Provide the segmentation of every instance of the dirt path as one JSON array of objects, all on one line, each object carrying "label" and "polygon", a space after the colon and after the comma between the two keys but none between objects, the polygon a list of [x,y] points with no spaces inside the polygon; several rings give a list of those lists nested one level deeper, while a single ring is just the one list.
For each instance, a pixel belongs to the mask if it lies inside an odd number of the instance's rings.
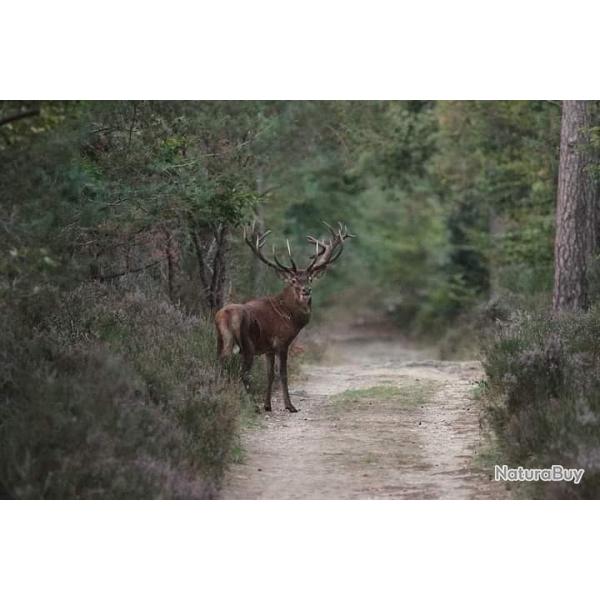
[{"label": "dirt path", "polygon": [[221,496],[227,499],[285,499],[504,498],[507,494],[502,486],[489,480],[489,475],[476,466],[473,460],[481,442],[478,408],[471,394],[475,382],[483,376],[478,362],[433,361],[426,353],[408,349],[397,339],[367,332],[359,335],[340,335],[333,339],[324,358],[316,365],[306,365],[300,378],[290,390],[299,414],[284,412],[279,396],[274,399],[273,413],[259,416],[259,426],[242,432],[242,441],[245,451],[243,463],[233,465],[225,480]]}]

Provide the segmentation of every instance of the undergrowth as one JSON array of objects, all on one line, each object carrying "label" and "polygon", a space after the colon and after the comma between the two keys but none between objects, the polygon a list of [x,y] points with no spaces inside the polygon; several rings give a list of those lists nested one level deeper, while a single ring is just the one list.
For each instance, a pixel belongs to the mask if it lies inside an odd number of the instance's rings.
[{"label": "undergrowth", "polygon": [[8,498],[212,498],[215,494],[227,463],[239,454],[237,432],[241,413],[248,410],[249,403],[235,375],[235,364],[229,374],[220,375],[214,357],[214,331],[210,321],[185,314],[168,302],[133,287],[86,284],[68,293],[48,293],[23,299],[18,305],[6,305],[0,317],[3,334],[0,343],[0,496]]},{"label": "undergrowth", "polygon": [[554,315],[550,313],[518,314],[501,327],[486,345],[484,362],[487,378],[482,396],[488,419],[497,437],[501,458],[510,466],[546,468],[558,464],[571,468],[585,468],[582,483],[545,483],[522,485],[519,494],[542,498],[600,498],[600,306],[596,306],[586,313]]}]

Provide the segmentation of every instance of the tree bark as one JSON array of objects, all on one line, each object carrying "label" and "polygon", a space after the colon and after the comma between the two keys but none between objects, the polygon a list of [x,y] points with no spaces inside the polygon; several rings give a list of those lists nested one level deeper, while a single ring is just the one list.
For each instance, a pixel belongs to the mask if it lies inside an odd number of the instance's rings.
[{"label": "tree bark", "polygon": [[[250,276],[253,292],[255,296],[259,295],[262,291],[265,272],[259,260],[252,255],[250,265]],[[261,204],[258,204],[255,210],[256,230],[260,232],[264,232],[264,220],[263,218]],[[259,171],[256,177],[256,186],[257,194],[262,197],[266,191],[263,174]]]},{"label": "tree bark", "polygon": [[201,235],[196,225],[190,222],[190,233],[196,255],[202,288],[202,302],[204,310],[212,314],[222,307],[226,299],[227,269],[228,237],[228,227],[222,224],[216,226],[210,230],[211,241],[208,248],[203,248]]},{"label": "tree bark", "polygon": [[215,312],[223,306],[225,298],[225,294],[227,274],[226,270],[227,266],[226,258],[227,248],[227,229],[225,225],[219,225],[214,233],[215,239],[217,245],[213,261],[211,288],[211,312]]},{"label": "tree bark", "polygon": [[591,169],[593,158],[589,143],[591,120],[591,103],[587,101],[563,101],[556,218],[555,257],[555,268],[553,306],[555,311],[586,309],[589,303],[587,278],[588,268],[595,253],[597,244],[596,221],[598,193]]},{"label": "tree bark", "polygon": [[203,309],[210,312],[211,298],[209,275],[207,271],[207,263],[203,249],[201,240],[195,224],[190,221],[189,231],[195,251],[197,260],[198,270],[202,288],[201,302]]}]

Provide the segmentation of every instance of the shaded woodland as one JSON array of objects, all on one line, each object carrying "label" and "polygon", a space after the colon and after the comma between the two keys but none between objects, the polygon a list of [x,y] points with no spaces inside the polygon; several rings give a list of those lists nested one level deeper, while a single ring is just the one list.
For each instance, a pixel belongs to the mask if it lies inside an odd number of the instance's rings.
[{"label": "shaded woodland", "polygon": [[[10,498],[213,498],[227,464],[240,456],[239,427],[254,409],[237,379],[217,373],[212,314],[226,303],[274,292],[280,285],[243,245],[243,225],[273,230],[273,242],[282,249],[286,239],[304,261],[311,254],[305,235],[321,233],[322,221],[347,223],[357,237],[337,268],[314,287],[315,326],[335,320],[385,320],[419,343],[439,344],[441,357],[483,357],[488,379],[481,383],[480,401],[500,457],[525,466],[560,464],[586,468],[585,485],[579,486],[576,497],[597,497],[600,492],[600,434],[600,273],[598,265],[598,150],[600,135],[597,103],[586,101],[430,101],[326,102],[212,101],[26,102],[0,101],[0,301],[0,496]],[[558,486],[525,492],[533,496],[573,497],[573,490]]]}]

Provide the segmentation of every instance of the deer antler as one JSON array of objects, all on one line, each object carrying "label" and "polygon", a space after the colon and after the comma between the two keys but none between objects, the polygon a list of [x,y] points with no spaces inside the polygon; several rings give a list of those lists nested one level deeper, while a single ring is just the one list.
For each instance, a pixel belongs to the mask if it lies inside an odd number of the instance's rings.
[{"label": "deer antler", "polygon": [[327,223],[323,222],[333,236],[327,241],[321,241],[311,235],[307,236],[308,241],[315,244],[315,254],[311,257],[313,262],[307,267],[307,271],[313,275],[321,273],[341,256],[344,248],[344,239],[356,237],[349,233],[347,227],[338,221],[338,229],[337,231]]},{"label": "deer antler", "polygon": [[290,246],[288,240],[287,244],[290,261],[292,266],[288,267],[280,262],[276,254],[275,246],[273,246],[273,256],[274,262],[266,258],[262,253],[262,249],[266,242],[266,239],[272,230],[268,230],[262,234],[255,233],[255,225],[253,224],[251,231],[251,237],[248,236],[246,228],[244,226],[244,239],[255,255],[264,263],[268,266],[279,272],[294,273],[298,270],[292,258]]}]

